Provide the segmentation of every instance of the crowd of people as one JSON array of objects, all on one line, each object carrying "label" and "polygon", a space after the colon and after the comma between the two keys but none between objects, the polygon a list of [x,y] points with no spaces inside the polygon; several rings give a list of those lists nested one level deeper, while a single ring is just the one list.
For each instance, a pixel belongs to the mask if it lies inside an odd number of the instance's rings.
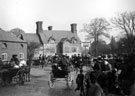
[{"label": "crowd of people", "polygon": [[[76,91],[80,91],[81,93],[82,94],[86,96],[103,96],[103,94],[113,93],[118,94],[123,96],[125,95],[129,95],[131,91],[132,90],[133,90],[131,86],[135,83],[135,54],[125,54],[115,55],[110,54],[106,55],[103,55],[95,57],[88,55],[79,55],[81,54],[76,55],[76,54],[70,57],[67,55],[59,55],[55,54],[55,56],[51,57],[51,59],[45,56],[41,56],[40,54],[38,62],[42,65],[42,69],[45,64],[46,64],[48,60],[52,62],[53,64],[57,64],[67,66],[69,67],[60,67],[63,68],[71,68],[69,69],[70,71],[72,67],[72,70],[76,71],[77,75],[76,81],[77,87],[75,90]],[[22,66],[27,66],[26,62],[24,59],[20,60],[17,57],[17,55],[13,55],[9,63],[11,67],[15,68],[19,68]],[[86,66],[91,68],[93,70],[89,70],[88,72],[83,72],[83,66]],[[0,64],[2,64],[2,62],[0,59]],[[77,73],[80,72],[79,74]]]},{"label": "crowd of people", "polygon": [[[75,73],[77,73],[80,71],[76,79],[77,87],[75,90],[76,91],[78,90],[85,94],[85,96],[102,96],[101,94],[105,94],[112,93],[122,95],[128,95],[130,94],[131,86],[135,81],[135,66],[134,64],[135,60],[135,56],[134,54],[130,54],[112,55],[112,54],[97,56],[98,57],[93,57],[89,55],[83,55],[77,54],[79,55],[74,55],[70,57],[66,55],[61,55],[61,56],[56,54],[56,55],[52,57],[52,63],[62,64],[66,66],[72,66],[73,70],[78,72]],[[93,69],[88,72],[87,73],[83,72],[83,66],[85,66],[92,67],[90,68]],[[96,95],[96,94],[100,94],[100,95]],[[92,94],[94,95],[91,95]]]},{"label": "crowd of people", "polygon": [[[95,58],[91,58],[91,60],[90,64],[93,70],[90,72],[89,72],[83,76],[80,76],[81,77],[80,80],[84,79],[86,86],[85,86],[87,90],[85,93],[86,93],[86,96],[103,96],[101,95],[104,91],[104,94],[112,93],[122,95],[122,96],[129,95],[131,91],[131,86],[134,84],[135,80],[135,61],[135,54],[130,54],[114,55],[108,54],[110,55],[105,55],[99,56]],[[83,88],[79,87],[81,88],[80,89],[84,89],[84,85],[83,87],[82,84],[76,83],[82,86]],[[82,74],[82,71],[80,71],[80,73],[77,78],[78,80],[80,74]],[[79,89],[80,88],[75,88],[77,89],[75,90]],[[98,94],[99,94],[100,92],[100,95],[95,95]],[[93,91],[95,90],[96,92]],[[82,83],[84,83],[83,81]],[[91,92],[93,93],[90,93]],[[92,94],[94,95],[91,95]]]}]

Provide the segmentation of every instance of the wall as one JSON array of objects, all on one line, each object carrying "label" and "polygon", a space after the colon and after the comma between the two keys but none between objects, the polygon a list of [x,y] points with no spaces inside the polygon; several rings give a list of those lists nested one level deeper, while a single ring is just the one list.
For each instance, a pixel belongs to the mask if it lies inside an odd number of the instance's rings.
[{"label": "wall", "polygon": [[[63,42],[65,43],[51,44],[44,44],[44,49],[43,46],[36,50],[34,57],[34,59],[38,59],[38,58],[40,54],[43,55],[43,48],[44,50],[44,55],[49,56],[47,55],[52,55],[52,56],[56,54],[54,53],[60,54],[64,54],[65,55],[66,54],[71,57],[72,55],[77,54],[81,54],[81,44],[72,44],[68,42]],[[73,47],[77,48],[77,52],[73,52],[72,49]],[[69,50],[67,52],[65,49],[66,46]],[[50,51],[54,49],[55,51],[54,52]]]},{"label": "wall", "polygon": [[[44,49],[42,45],[40,48],[36,49],[36,51],[34,55],[34,59],[39,59],[37,58],[41,55],[39,54],[48,56],[51,55],[55,55],[55,54],[57,51],[57,45],[55,44],[44,44]],[[44,55],[43,53],[44,51]]]},{"label": "wall", "polygon": [[[17,54],[19,59],[19,56],[20,52],[24,53],[24,59],[27,60],[27,43],[20,43],[8,42],[0,42],[0,59],[2,54],[3,53],[7,53],[7,61],[11,61],[10,60],[13,54]],[[3,44],[4,43],[8,44],[7,45],[7,48],[2,48]],[[23,46],[20,45],[23,44]]]},{"label": "wall", "polygon": [[[71,57],[72,55],[77,54],[81,54],[81,45],[79,44],[71,44],[67,42],[64,42],[63,45],[63,54],[65,55],[66,54]],[[73,48],[76,48],[76,52],[73,51]],[[68,51],[67,51],[65,47],[69,48],[68,49]]]}]

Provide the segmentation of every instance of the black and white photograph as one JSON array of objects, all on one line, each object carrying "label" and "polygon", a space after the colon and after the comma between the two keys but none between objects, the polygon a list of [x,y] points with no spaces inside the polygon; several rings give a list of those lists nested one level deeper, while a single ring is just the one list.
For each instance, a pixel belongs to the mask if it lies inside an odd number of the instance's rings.
[{"label": "black and white photograph", "polygon": [[0,0],[0,96],[135,96],[135,0]]}]

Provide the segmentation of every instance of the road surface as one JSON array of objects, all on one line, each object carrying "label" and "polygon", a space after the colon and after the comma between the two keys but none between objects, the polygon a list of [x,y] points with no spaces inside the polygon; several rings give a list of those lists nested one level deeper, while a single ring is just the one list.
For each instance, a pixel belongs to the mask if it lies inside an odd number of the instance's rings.
[{"label": "road surface", "polygon": [[71,89],[67,88],[66,83],[64,80],[56,81],[55,86],[55,88],[51,89],[50,89],[48,85],[48,81],[50,69],[50,67],[47,67],[43,69],[41,68],[39,68],[35,67],[37,68],[32,68],[31,71],[31,80],[30,82],[26,82],[23,86],[19,86],[14,83],[8,86],[4,87],[0,86],[0,96],[79,96],[79,92],[75,92],[74,90],[76,86],[75,82],[74,85]]}]

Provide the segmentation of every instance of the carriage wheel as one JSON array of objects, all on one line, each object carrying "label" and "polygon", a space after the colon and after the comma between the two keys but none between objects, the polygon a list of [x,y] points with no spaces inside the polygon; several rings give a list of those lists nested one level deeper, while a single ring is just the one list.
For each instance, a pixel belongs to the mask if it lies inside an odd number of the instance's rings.
[{"label": "carriage wheel", "polygon": [[52,72],[50,72],[50,77],[48,83],[48,84],[50,88],[54,88],[54,77]]},{"label": "carriage wheel", "polygon": [[69,73],[66,80],[67,82],[68,89],[69,87],[70,89],[73,85],[73,79],[70,73]]}]

